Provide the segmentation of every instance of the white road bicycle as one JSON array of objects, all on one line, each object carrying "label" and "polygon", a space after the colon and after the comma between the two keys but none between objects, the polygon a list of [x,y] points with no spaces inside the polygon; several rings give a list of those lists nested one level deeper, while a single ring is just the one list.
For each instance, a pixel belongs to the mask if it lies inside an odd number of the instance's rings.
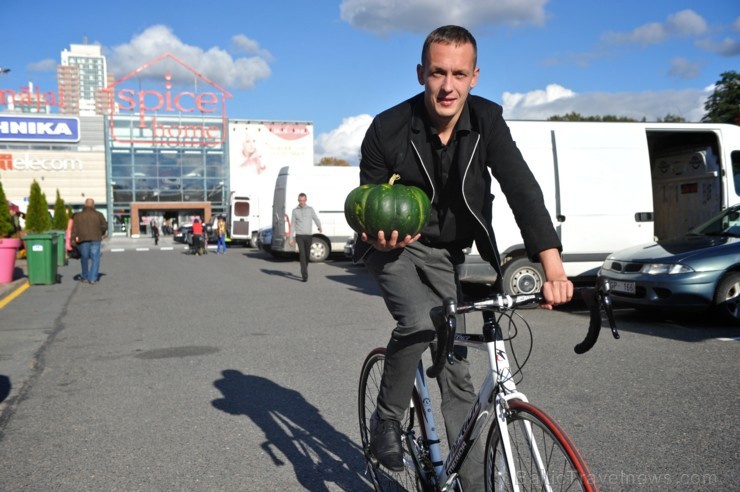
[{"label": "white road bicycle", "polygon": [[[398,473],[381,466],[369,450],[376,404],[385,357],[385,348],[377,348],[370,352],[363,365],[359,386],[359,419],[362,444],[367,464],[367,474],[377,491],[460,491],[459,470],[469,451],[485,429],[489,429],[485,451],[485,490],[490,491],[596,491],[597,487],[582,456],[567,435],[551,417],[528,401],[527,397],[516,389],[515,380],[529,356],[515,368],[510,363],[505,344],[516,336],[522,325],[531,333],[528,323],[515,311],[521,306],[542,303],[541,294],[512,296],[497,296],[470,303],[458,304],[450,298],[436,311],[441,320],[437,332],[437,347],[432,366],[426,372],[426,377],[435,378],[447,363],[454,363],[453,346],[458,345],[487,352],[490,369],[446,458],[442,456],[440,441],[423,365],[420,361],[409,407],[401,424],[404,470]],[[605,314],[614,337],[619,338],[614,321],[608,281],[599,281],[595,288],[576,288],[590,309],[590,324],[587,337],[574,348],[577,354],[585,353],[596,343],[602,324],[601,312]],[[456,334],[456,316],[481,310],[484,320],[481,334]]]}]

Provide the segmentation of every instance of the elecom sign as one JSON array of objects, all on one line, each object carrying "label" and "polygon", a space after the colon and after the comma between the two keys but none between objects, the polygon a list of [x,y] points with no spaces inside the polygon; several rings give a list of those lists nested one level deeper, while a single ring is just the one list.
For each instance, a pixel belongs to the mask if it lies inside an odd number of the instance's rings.
[{"label": "elecom sign", "polygon": [[[172,146],[217,146],[223,143],[227,134],[226,100],[231,94],[196,71],[171,54],[166,53],[117,81],[106,89],[111,107],[110,125],[111,135],[114,141],[126,144],[138,144]],[[140,83],[134,88],[124,87],[126,81],[134,77],[140,77],[142,73],[161,63],[177,63],[172,68],[181,71],[183,66],[193,78],[193,90],[175,90],[172,72],[168,70],[154,82],[154,87],[143,88]],[[115,124],[116,118],[124,114],[137,116],[134,128],[123,133]],[[199,80],[206,84],[198,84]]]},{"label": "elecom sign", "polygon": [[21,156],[9,154],[0,154],[0,170],[9,171],[83,171],[82,163],[79,159],[59,158],[36,156],[30,154],[27,152]]}]

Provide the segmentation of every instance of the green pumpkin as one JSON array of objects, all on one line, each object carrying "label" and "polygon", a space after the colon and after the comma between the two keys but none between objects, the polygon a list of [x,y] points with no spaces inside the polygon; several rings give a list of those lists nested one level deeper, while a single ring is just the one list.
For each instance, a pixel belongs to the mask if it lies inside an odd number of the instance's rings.
[{"label": "green pumpkin", "polygon": [[398,237],[403,238],[408,235],[413,237],[420,232],[428,222],[431,206],[428,196],[418,187],[392,184],[401,176],[394,174],[388,184],[372,185],[363,185],[352,190],[347,196],[344,209],[346,219],[351,228],[360,234],[365,231],[370,237],[377,237],[379,232],[383,231],[386,238],[390,237],[393,230],[398,231]]}]

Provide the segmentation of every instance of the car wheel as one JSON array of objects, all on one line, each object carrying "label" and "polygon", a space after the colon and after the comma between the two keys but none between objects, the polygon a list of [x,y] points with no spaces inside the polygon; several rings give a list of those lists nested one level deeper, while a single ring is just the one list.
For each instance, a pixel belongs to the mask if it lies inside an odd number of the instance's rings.
[{"label": "car wheel", "polygon": [[320,238],[313,237],[311,245],[309,258],[311,262],[323,262],[328,258],[330,250],[329,245],[326,241]]},{"label": "car wheel", "polygon": [[504,266],[503,277],[503,286],[505,293],[510,295],[529,294],[540,292],[544,283],[545,276],[541,266],[530,262],[527,258],[521,257],[511,261]]},{"label": "car wheel", "polygon": [[718,285],[714,298],[714,308],[718,315],[725,321],[734,324],[740,324],[740,272],[729,272],[723,276]]}]

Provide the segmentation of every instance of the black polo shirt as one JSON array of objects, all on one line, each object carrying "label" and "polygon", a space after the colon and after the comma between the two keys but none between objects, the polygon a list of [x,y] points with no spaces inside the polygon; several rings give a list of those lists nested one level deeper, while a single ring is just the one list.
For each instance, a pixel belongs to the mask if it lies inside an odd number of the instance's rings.
[{"label": "black polo shirt", "polygon": [[429,223],[422,232],[422,242],[436,246],[446,247],[450,246],[463,248],[470,245],[474,238],[474,219],[465,205],[462,192],[462,175],[465,167],[459,163],[458,148],[460,139],[468,136],[472,129],[468,107],[466,103],[447,144],[443,144],[436,128],[432,126],[431,122],[425,110],[423,118],[427,132],[427,141],[432,148],[434,173],[432,177],[436,191],[432,206]]}]

